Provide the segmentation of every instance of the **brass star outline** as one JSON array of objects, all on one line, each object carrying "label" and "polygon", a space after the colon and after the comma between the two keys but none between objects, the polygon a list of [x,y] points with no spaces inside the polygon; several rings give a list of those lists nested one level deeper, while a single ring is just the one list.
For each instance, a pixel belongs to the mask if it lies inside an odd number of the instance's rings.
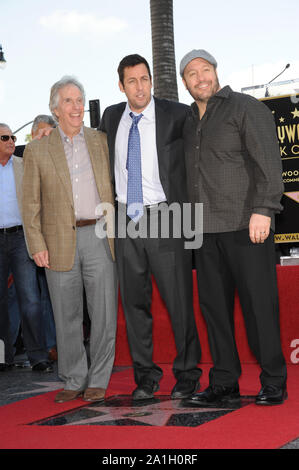
[{"label": "brass star outline", "polygon": [[295,111],[290,112],[293,114],[293,119],[297,117],[299,118],[299,111],[296,107],[294,110]]}]

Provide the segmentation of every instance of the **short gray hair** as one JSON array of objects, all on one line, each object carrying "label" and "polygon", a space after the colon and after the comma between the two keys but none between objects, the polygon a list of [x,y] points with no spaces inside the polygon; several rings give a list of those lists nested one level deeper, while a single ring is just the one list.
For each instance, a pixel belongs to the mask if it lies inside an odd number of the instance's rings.
[{"label": "short gray hair", "polygon": [[54,127],[56,124],[55,120],[49,115],[45,115],[41,114],[41,115],[36,116],[33,122],[32,127],[32,132],[34,132],[37,130],[38,126],[38,124],[42,122],[45,123],[49,124],[50,126]]},{"label": "short gray hair", "polygon": [[63,88],[68,85],[72,85],[77,87],[80,91],[82,95],[84,106],[85,104],[85,92],[83,87],[81,84],[75,77],[71,76],[64,76],[57,82],[52,86],[50,96],[49,107],[54,119],[58,121],[58,116],[56,116],[55,111],[55,110],[58,106],[59,100],[59,90]]},{"label": "short gray hair", "polygon": [[8,125],[4,123],[0,123],[0,127],[3,128],[9,128],[7,129],[11,130],[9,125]]}]

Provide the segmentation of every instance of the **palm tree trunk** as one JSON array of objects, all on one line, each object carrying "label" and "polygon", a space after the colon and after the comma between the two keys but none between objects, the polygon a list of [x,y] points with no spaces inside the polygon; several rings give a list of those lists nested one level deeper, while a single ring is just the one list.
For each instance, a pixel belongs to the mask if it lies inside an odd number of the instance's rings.
[{"label": "palm tree trunk", "polygon": [[152,36],[153,69],[154,91],[154,95],[159,98],[163,98],[171,100],[178,101],[178,95],[176,71],[174,38],[173,17],[173,0],[150,0],[151,26]]}]

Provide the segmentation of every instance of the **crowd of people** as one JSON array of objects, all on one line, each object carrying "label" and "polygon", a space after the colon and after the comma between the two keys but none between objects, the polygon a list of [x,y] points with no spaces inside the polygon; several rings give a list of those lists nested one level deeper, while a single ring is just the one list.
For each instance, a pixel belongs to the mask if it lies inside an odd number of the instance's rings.
[{"label": "crowd of people", "polygon": [[[5,346],[5,360],[0,369],[5,372],[13,366],[15,340],[21,324],[23,342],[33,371],[52,372],[52,359],[58,359],[58,373],[65,387],[55,395],[55,402],[61,403],[82,396],[85,401],[104,401],[114,362],[119,285],[136,385],[132,395],[134,402],[153,399],[164,371],[153,360],[151,297],[153,275],[170,316],[177,354],[173,362],[173,372],[176,382],[170,398],[181,399],[189,406],[204,407],[240,401],[239,381],[241,366],[235,341],[233,316],[235,291],[239,293],[249,344],[261,368],[261,388],[256,397],[256,405],[281,405],[287,397],[286,363],[281,349],[274,235],[275,214],[282,210],[280,202],[283,191],[281,161],[273,116],[264,104],[251,97],[219,85],[216,59],[204,49],[189,51],[180,62],[180,72],[184,85],[194,100],[191,106],[154,97],[152,93],[152,77],[148,62],[138,54],[127,55],[118,65],[119,86],[127,101],[108,107],[103,114],[99,130],[88,128],[83,124],[85,96],[84,88],[74,77],[65,76],[51,87],[49,106],[52,116],[38,116],[32,125],[33,141],[25,146],[23,157],[15,155],[15,138],[8,124],[0,123],[0,186],[1,196],[0,219],[0,336]],[[200,307],[206,322],[213,365],[209,371],[209,387],[200,392],[201,360],[200,334],[197,330],[193,308],[192,267],[196,267]],[[169,208],[175,203],[184,217],[184,205],[192,203],[194,218],[199,204],[203,205],[202,245],[193,250],[187,248],[185,234],[177,235],[183,221],[170,214]],[[88,355],[84,343],[84,304],[90,319],[90,346]],[[165,237],[162,233],[165,217],[171,218],[172,228]],[[17,300],[18,312],[13,309],[13,300]]]}]

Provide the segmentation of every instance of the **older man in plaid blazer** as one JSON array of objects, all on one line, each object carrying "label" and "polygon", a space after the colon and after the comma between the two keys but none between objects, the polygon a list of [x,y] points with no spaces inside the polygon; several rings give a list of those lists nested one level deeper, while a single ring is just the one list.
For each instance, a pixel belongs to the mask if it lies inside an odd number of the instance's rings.
[{"label": "older man in plaid blazer", "polygon": [[[111,223],[112,214],[95,216],[101,203],[108,203],[112,205],[114,200],[111,183],[106,138],[104,134],[83,126],[84,106],[84,89],[73,77],[65,77],[51,87],[50,108],[59,124],[50,135],[27,145],[24,156],[23,205],[24,225],[30,253],[38,266],[45,266],[55,320],[57,339],[59,375],[65,383],[64,389],[55,396],[55,402],[65,402],[76,398],[84,392],[83,398],[89,402],[104,399],[114,360],[114,355],[117,303],[117,284],[114,257],[114,246],[112,238],[97,237],[95,228],[105,233],[104,223]],[[86,292],[88,309],[91,320],[90,357],[91,363],[88,370],[87,356],[83,342],[82,322],[83,318],[83,284]]]}]

